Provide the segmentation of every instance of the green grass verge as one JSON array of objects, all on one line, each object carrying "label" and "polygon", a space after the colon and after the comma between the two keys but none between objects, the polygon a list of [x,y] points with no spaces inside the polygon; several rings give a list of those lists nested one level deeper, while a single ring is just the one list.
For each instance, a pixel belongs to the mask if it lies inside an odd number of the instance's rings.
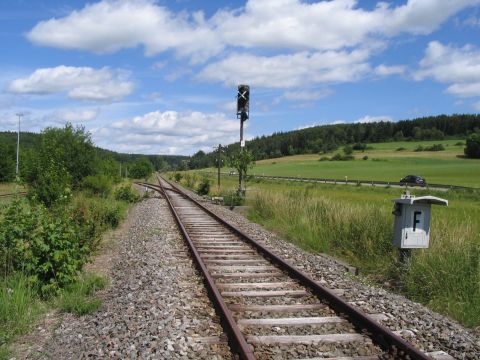
[{"label": "green grass verge", "polygon": [[102,300],[94,296],[97,291],[105,288],[107,284],[106,278],[92,274],[84,274],[78,281],[66,287],[62,292],[58,299],[58,306],[62,311],[72,313],[78,316],[82,316],[96,311],[102,304]]},{"label": "green grass verge", "polygon": [[26,277],[20,274],[14,274],[3,279],[0,286],[0,359],[9,359],[11,355],[9,345],[15,337],[26,332],[30,327],[38,318],[45,308],[44,304],[38,299],[37,293]]}]

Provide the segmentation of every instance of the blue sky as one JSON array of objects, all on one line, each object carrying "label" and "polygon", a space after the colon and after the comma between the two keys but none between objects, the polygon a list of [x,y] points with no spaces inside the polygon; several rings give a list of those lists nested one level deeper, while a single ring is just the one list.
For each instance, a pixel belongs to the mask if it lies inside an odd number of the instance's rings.
[{"label": "blue sky", "polygon": [[480,0],[410,0],[385,2],[345,0],[319,1],[282,0],[218,1],[182,0],[172,1],[137,0],[35,0],[1,0],[0,5],[0,130],[16,130],[16,113],[23,112],[22,129],[36,132],[48,126],[61,126],[67,122],[84,125],[98,146],[122,152],[157,154],[192,154],[200,149],[208,151],[216,144],[237,141],[239,124],[235,114],[236,85],[243,83],[251,85],[251,111],[246,130],[247,138],[321,124],[364,122],[383,120],[394,121],[429,115],[480,112]]}]

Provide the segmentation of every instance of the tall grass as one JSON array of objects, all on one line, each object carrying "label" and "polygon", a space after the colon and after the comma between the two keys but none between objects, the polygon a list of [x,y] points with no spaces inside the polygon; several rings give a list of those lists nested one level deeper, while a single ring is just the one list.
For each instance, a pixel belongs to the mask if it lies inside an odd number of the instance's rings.
[{"label": "tall grass", "polygon": [[21,274],[17,274],[3,278],[0,288],[0,359],[5,359],[9,358],[10,354],[8,347],[9,343],[17,336],[26,332],[35,321],[41,312],[43,307],[38,299],[37,292],[31,285],[29,280]]},{"label": "tall grass", "polygon": [[480,325],[480,237],[478,231],[478,220],[473,215],[463,214],[456,216],[443,212],[438,212],[433,216],[431,246],[428,250],[415,250],[408,273],[400,272],[397,262],[397,253],[391,242],[393,235],[393,217],[391,213],[391,202],[381,203],[373,201],[349,201],[345,199],[336,199],[334,195],[323,193],[322,189],[308,186],[301,189],[289,189],[282,191],[264,190],[255,194],[252,199],[252,209],[249,215],[251,219],[279,232],[293,242],[308,250],[324,252],[338,256],[360,268],[362,273],[382,282],[387,281],[403,284],[398,289],[407,295],[470,326]]}]

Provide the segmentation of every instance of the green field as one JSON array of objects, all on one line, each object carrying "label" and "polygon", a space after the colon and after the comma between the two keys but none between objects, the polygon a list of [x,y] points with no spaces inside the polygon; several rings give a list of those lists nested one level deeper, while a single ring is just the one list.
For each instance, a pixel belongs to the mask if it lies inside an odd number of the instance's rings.
[{"label": "green field", "polygon": [[[280,158],[257,161],[250,174],[263,175],[290,176],[326,178],[345,179],[345,175],[351,180],[372,180],[397,182],[403,177],[410,174],[419,175],[425,177],[428,183],[432,183],[476,187],[480,188],[480,159],[468,159],[463,157],[463,146],[454,145],[461,140],[445,140],[441,141],[397,142],[372,144],[368,145],[373,148],[362,152],[354,151],[355,161],[317,161],[323,156],[331,156],[335,153],[322,155],[314,154],[289,156]],[[417,152],[413,151],[418,145],[429,146],[442,143],[446,150],[442,151],[428,151]],[[402,147],[406,149],[402,151],[395,150]],[[361,160],[366,155],[369,160]]]}]

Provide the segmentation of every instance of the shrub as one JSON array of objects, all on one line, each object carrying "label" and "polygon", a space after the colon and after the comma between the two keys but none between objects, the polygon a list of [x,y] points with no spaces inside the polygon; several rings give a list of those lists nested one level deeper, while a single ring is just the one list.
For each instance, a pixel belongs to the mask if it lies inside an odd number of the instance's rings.
[{"label": "shrub", "polygon": [[106,175],[100,174],[95,175],[91,175],[84,178],[82,182],[84,188],[91,192],[92,194],[104,197],[108,195],[111,190],[112,184],[112,179]]},{"label": "shrub", "polygon": [[345,145],[344,149],[343,150],[345,155],[351,155],[353,153],[353,149],[352,146],[348,145]]},{"label": "shrub", "polygon": [[461,141],[458,142],[453,145],[456,146],[461,146],[465,145],[465,143]]},{"label": "shrub", "polygon": [[4,267],[2,273],[7,274],[17,271],[23,271],[33,283],[39,283],[42,294],[47,295],[54,293],[61,287],[72,282],[86,260],[90,251],[88,241],[82,238],[79,226],[74,222],[70,213],[66,211],[51,214],[41,205],[31,205],[24,201],[14,200],[6,210],[3,218],[0,223],[0,266]]},{"label": "shrub", "polygon": [[368,156],[366,155],[361,158],[364,160],[368,160]]},{"label": "shrub", "polygon": [[396,151],[404,151],[407,149],[403,147],[400,147],[395,150]]},{"label": "shrub", "polygon": [[195,186],[198,180],[196,175],[192,173],[186,173],[184,177],[184,181],[187,188],[193,189]]},{"label": "shrub", "polygon": [[137,160],[132,166],[129,170],[129,177],[138,179],[142,178],[146,178],[150,176],[153,172],[154,170],[152,163],[147,159],[149,158],[142,157]]},{"label": "shrub", "polygon": [[330,161],[330,158],[326,156],[322,156],[319,160],[320,161]]},{"label": "shrub", "polygon": [[422,145],[418,145],[414,150],[415,152],[419,152],[424,151],[424,147]]},{"label": "shrub", "polygon": [[211,184],[209,179],[207,178],[203,178],[199,185],[198,184],[197,193],[200,195],[206,195],[209,193]]},{"label": "shrub", "polygon": [[434,145],[427,147],[424,148],[424,151],[444,151],[445,149],[445,147],[441,144],[434,144]]},{"label": "shrub", "polygon": [[176,182],[180,182],[182,178],[183,177],[181,173],[175,173],[174,176],[174,178]]},{"label": "shrub", "polygon": [[480,130],[475,133],[467,137],[466,142],[466,146],[464,150],[465,155],[470,158],[480,158]]},{"label": "shrub", "polygon": [[336,153],[335,155],[330,158],[330,161],[347,161],[354,160],[354,156],[352,155],[341,155],[340,153]]},{"label": "shrub", "polygon": [[39,173],[35,181],[30,188],[29,193],[29,197],[37,200],[44,204],[45,206],[50,207],[58,203],[65,203],[69,201],[71,197],[71,178],[66,169],[55,163],[53,160],[48,162],[44,169]]},{"label": "shrub", "polygon": [[352,146],[353,150],[364,151],[367,149],[367,145],[362,143],[356,143]]},{"label": "shrub", "polygon": [[139,199],[139,195],[135,193],[132,189],[130,185],[126,185],[121,187],[120,187],[115,191],[115,195],[114,196],[116,200],[124,201],[130,203],[134,203],[138,201]]},{"label": "shrub", "polygon": [[245,202],[245,198],[241,196],[237,193],[235,192],[231,192],[233,193],[229,193],[223,196],[224,200],[224,204],[230,206],[230,207],[239,206],[243,205]]}]

